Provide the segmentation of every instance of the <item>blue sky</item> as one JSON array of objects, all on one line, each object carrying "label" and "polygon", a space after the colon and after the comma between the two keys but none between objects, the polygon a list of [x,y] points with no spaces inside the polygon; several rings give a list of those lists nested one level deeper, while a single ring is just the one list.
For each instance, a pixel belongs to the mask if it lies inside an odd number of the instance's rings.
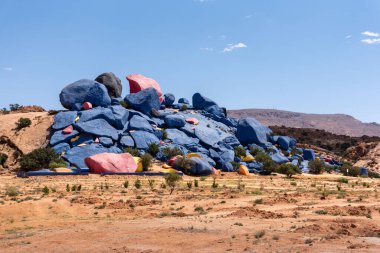
[{"label": "blue sky", "polygon": [[271,108],[310,113],[345,113],[367,122],[380,122],[380,0],[320,0],[316,1],[294,0],[144,0],[109,0],[105,1],[87,0],[44,1],[40,0],[0,0],[0,108],[12,103],[40,105],[49,109],[60,109],[59,92],[66,85],[82,78],[92,79],[102,72],[112,71],[123,80],[124,96],[129,90],[125,76],[132,73],[140,73],[155,79],[160,83],[164,92],[173,92],[177,98],[186,97],[190,99],[193,93],[200,92],[230,109],[247,108]]}]

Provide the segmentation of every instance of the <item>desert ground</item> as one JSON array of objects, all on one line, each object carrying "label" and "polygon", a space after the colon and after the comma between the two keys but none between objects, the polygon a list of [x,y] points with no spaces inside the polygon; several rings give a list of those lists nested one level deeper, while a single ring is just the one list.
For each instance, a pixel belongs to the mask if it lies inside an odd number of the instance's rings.
[{"label": "desert ground", "polygon": [[[170,196],[170,188],[162,188],[165,181],[162,177],[108,176],[97,175],[17,178],[13,175],[2,176],[0,182],[0,242],[1,252],[379,252],[380,244],[380,200],[377,193],[380,188],[380,180],[345,177],[349,182],[339,181],[342,177],[338,175],[302,175],[289,179],[280,175],[243,177],[231,172],[217,177],[197,178],[184,176]],[[135,186],[136,180],[141,180],[141,186],[138,190]],[[194,180],[198,180],[198,188],[194,184]],[[124,187],[128,180],[128,188]]]}]

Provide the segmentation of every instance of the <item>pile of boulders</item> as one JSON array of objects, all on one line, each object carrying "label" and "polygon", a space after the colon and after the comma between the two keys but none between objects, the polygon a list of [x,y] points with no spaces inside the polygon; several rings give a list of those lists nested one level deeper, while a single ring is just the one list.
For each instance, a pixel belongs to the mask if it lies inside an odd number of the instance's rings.
[{"label": "pile of boulders", "polygon": [[[174,164],[171,158],[166,156],[164,150],[168,148],[176,148],[182,151],[192,161],[190,168],[182,168],[177,164],[172,167],[192,175],[209,175],[218,171],[231,172],[236,171],[236,162],[245,167],[243,172],[260,173],[263,169],[263,164],[257,162],[249,152],[251,148],[257,148],[267,153],[278,164],[291,162],[298,165],[302,161],[315,159],[314,151],[307,149],[298,149],[296,153],[296,140],[286,136],[273,136],[272,131],[253,118],[234,119],[227,116],[226,109],[220,106],[214,101],[196,92],[192,97],[192,104],[185,98],[180,98],[177,103],[174,95],[170,93],[163,94],[160,85],[153,79],[140,75],[134,74],[127,77],[131,92],[123,98],[121,81],[112,73],[104,73],[93,80],[83,79],[66,86],[61,92],[60,97],[61,105],[69,110],[60,112],[55,117],[50,144],[55,151],[60,154],[67,163],[68,167],[79,170],[89,170],[98,173],[105,170],[119,172],[136,172],[136,159],[129,155],[121,155],[126,148],[138,149],[143,155],[153,143],[159,145],[159,150],[154,159]],[[250,160],[235,155],[234,148],[243,146]],[[308,163],[304,163],[305,169]]]}]

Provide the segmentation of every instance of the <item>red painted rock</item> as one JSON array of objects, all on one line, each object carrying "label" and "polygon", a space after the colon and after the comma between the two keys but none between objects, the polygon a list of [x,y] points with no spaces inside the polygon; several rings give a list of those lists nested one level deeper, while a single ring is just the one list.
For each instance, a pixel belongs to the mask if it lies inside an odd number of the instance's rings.
[{"label": "red painted rock", "polygon": [[61,131],[63,132],[61,133],[66,134],[71,134],[73,131],[73,127],[74,126],[70,125]]},{"label": "red painted rock", "polygon": [[169,158],[168,164],[171,166],[173,166],[174,163],[177,159],[176,155],[174,158],[173,156],[170,160]]},{"label": "red painted rock", "polygon": [[88,110],[93,108],[92,104],[89,102],[84,102],[82,106],[83,110]]},{"label": "red painted rock", "polygon": [[195,118],[187,118],[186,121],[187,122],[194,125],[198,125],[199,123],[199,121]]},{"label": "red painted rock", "polygon": [[153,87],[156,90],[161,104],[164,100],[164,99],[160,85],[153,79],[144,76],[140,74],[133,74],[126,77],[127,81],[128,80],[130,87],[130,93],[136,93],[142,90]]},{"label": "red painted rock", "polygon": [[85,162],[91,173],[105,173],[114,172],[131,173],[136,172],[137,164],[133,158],[133,156],[128,153],[119,154],[109,153],[101,153],[85,158]]}]

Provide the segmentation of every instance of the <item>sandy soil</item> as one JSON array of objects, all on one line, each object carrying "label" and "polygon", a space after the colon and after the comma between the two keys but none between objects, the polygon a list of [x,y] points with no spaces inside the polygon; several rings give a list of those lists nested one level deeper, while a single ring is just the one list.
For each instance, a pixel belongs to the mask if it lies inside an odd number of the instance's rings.
[{"label": "sandy soil", "polygon": [[[216,177],[217,188],[212,188],[213,178],[197,178],[200,186],[188,189],[187,182],[193,182],[194,178],[186,176],[171,196],[168,188],[164,189],[159,186],[164,180],[160,177],[107,176],[103,177],[95,175],[87,177],[43,177],[22,179],[11,176],[2,176],[0,182],[0,242],[1,252],[379,252],[380,244],[380,202],[378,195],[380,180],[349,178],[348,184],[336,182],[341,176],[301,176],[295,179],[289,179],[279,176],[264,177],[256,176],[242,177],[233,174]],[[137,190],[134,185],[137,179],[141,180],[143,186]],[[82,187],[80,191],[70,191],[73,185]],[[153,190],[150,188],[148,180],[154,180]],[[47,186],[50,194],[44,194],[42,189]],[[18,192],[17,196],[12,196],[15,186]],[[130,183],[127,189],[123,185],[126,180]],[[69,183],[70,192],[66,190]]]}]

